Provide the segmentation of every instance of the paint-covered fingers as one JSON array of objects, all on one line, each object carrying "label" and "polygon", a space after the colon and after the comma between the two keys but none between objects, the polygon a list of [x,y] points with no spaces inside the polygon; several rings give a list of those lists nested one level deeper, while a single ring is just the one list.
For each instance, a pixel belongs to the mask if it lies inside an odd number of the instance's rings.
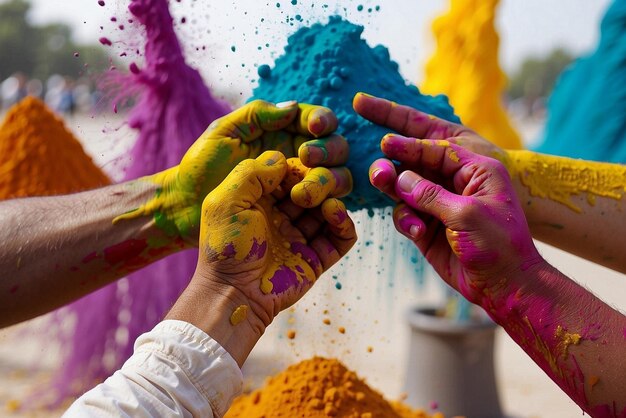
[{"label": "paint-covered fingers", "polygon": [[205,198],[203,206],[211,205],[217,207],[229,207],[233,205],[242,209],[249,209],[264,195],[270,194],[278,187],[285,176],[287,169],[287,163],[284,155],[276,151],[266,151],[255,159],[247,159],[238,164],[224,180]]},{"label": "paint-covered fingers", "polygon": [[336,116],[333,111],[326,107],[302,103],[298,105],[298,111],[294,128],[296,132],[307,137],[313,137],[317,138],[329,135],[337,129],[338,121]]},{"label": "paint-covered fingers", "polygon": [[381,149],[386,156],[390,159],[399,161],[409,167],[413,167],[420,170],[425,169],[444,177],[452,178],[459,170],[470,163],[480,161],[483,157],[476,155],[461,147],[446,140],[426,140],[407,137],[395,134],[388,134],[381,140]]},{"label": "paint-covered fingers", "polygon": [[298,155],[303,164],[308,167],[316,167],[321,166],[330,167],[343,165],[347,162],[349,153],[349,146],[347,141],[344,137],[334,134],[327,137],[308,141],[299,146]]},{"label": "paint-covered fingers", "polygon": [[214,121],[208,128],[205,134],[210,138],[238,138],[246,144],[261,137],[265,131],[275,131],[286,128],[296,119],[298,112],[298,102],[292,101],[276,104],[260,100],[255,100]]},{"label": "paint-covered fingers", "polygon": [[397,171],[395,166],[391,160],[381,158],[372,163],[369,169],[369,175],[370,183],[379,190],[384,193],[396,201],[400,200],[399,199],[396,194],[395,189],[395,184],[397,177]]},{"label": "paint-covered fingers", "polygon": [[325,232],[313,238],[310,245],[318,255],[324,269],[327,270],[349,251],[357,240],[357,236],[355,226],[346,209],[344,204],[337,199],[330,198],[324,201],[321,207],[321,213],[326,224]]},{"label": "paint-covered fingers", "polygon": [[454,136],[459,132],[465,129],[462,126],[446,121],[407,106],[400,105],[394,102],[362,93],[357,93],[353,100],[353,108],[358,114],[374,123],[387,127],[404,135],[422,138],[441,139]]},{"label": "paint-covered fingers", "polygon": [[309,169],[304,178],[291,189],[291,199],[297,204],[306,208],[310,208],[318,206],[326,199],[330,197],[343,197],[351,192],[353,185],[353,180],[350,170],[345,167],[330,168],[320,167]]},{"label": "paint-covered fingers", "polygon": [[397,230],[403,235],[413,241],[416,241],[422,238],[426,232],[426,224],[415,212],[412,208],[403,203],[401,203],[394,208],[393,217],[394,224]]},{"label": "paint-covered fingers", "polygon": [[396,182],[396,193],[399,198],[409,206],[417,210],[431,215],[444,222],[450,217],[459,206],[463,204],[464,197],[451,193],[439,184],[431,182],[414,172],[407,170],[400,174]]}]

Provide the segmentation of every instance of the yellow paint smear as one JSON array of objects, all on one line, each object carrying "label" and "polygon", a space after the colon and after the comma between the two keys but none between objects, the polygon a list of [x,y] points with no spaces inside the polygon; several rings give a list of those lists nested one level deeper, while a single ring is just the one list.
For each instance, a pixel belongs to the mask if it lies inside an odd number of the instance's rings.
[{"label": "yellow paint smear", "polygon": [[576,212],[581,213],[583,209],[572,201],[572,197],[585,194],[589,205],[594,205],[596,197],[602,197],[620,200],[626,191],[626,166],[617,164],[594,162],[535,153],[530,151],[513,150],[507,151],[502,160],[507,167],[512,178],[518,176],[522,184],[527,188],[532,196],[549,199],[561,203]]},{"label": "yellow paint smear", "polygon": [[238,325],[240,323],[245,320],[247,316],[247,312],[249,308],[247,305],[239,305],[233,312],[230,317],[230,323],[234,326]]},{"label": "yellow paint smear", "polygon": [[499,46],[499,37],[495,27],[495,16],[499,0],[451,0],[449,10],[433,22],[433,31],[436,44],[435,52],[428,62],[425,69],[425,79],[419,88],[426,94],[446,94],[456,113],[464,124],[501,147],[511,149],[522,149],[521,140],[512,125],[502,103],[503,92],[506,85],[506,77],[498,62]]},{"label": "yellow paint smear", "polygon": [[260,197],[264,191],[274,190],[283,179],[287,168],[286,161],[282,155],[274,165],[263,164],[266,152],[256,160],[249,160],[237,166],[222,184],[211,192],[204,202],[203,209],[206,217],[210,216],[215,221],[210,225],[201,225],[200,242],[206,244],[206,250],[221,259],[232,258],[240,263],[249,256],[255,245],[266,246],[261,277],[260,290],[267,295],[274,289],[271,280],[279,269],[283,268],[295,272],[297,280],[302,283],[305,279],[313,283],[321,272],[316,273],[300,254],[295,254],[290,250],[293,243],[307,244],[301,235],[295,236],[295,228],[289,228],[290,221],[286,215],[274,206],[274,199],[269,196]]},{"label": "yellow paint smear", "polygon": [[582,338],[580,334],[574,333],[569,333],[566,331],[559,324],[555,332],[555,337],[560,339],[561,341],[558,343],[557,350],[561,352],[561,356],[565,359],[567,357],[569,346],[573,345],[577,345],[581,342]]}]

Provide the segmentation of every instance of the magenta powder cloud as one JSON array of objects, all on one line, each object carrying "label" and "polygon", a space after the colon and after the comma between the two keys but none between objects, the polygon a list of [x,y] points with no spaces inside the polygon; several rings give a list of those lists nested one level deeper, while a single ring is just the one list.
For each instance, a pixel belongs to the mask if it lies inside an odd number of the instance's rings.
[{"label": "magenta powder cloud", "polygon": [[[132,161],[125,174],[125,181],[160,171],[178,164],[184,153],[213,120],[229,112],[229,106],[214,97],[204,83],[198,71],[186,64],[166,0],[132,0],[129,9],[135,20],[144,27],[145,44],[143,69],[131,63],[129,76],[124,78],[124,91],[139,92],[138,99],[129,116],[129,125],[140,132],[131,153]],[[133,274],[124,283],[114,283],[73,303],[62,313],[76,316],[75,332],[63,340],[65,359],[53,383],[57,403],[86,390],[118,369],[131,354],[135,338],[158,323],[188,283],[194,271],[197,259],[197,251],[191,250],[168,257]]]}]

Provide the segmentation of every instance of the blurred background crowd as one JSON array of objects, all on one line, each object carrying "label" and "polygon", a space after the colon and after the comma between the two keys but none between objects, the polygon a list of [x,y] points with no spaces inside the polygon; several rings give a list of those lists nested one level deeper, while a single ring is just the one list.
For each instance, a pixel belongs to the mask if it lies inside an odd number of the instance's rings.
[{"label": "blurred background crowd", "polygon": [[[28,0],[11,0],[0,3],[0,61],[1,99],[3,111],[27,95],[35,96],[44,100],[49,107],[66,116],[79,112],[100,113],[107,105],[106,99],[98,88],[93,75],[116,65],[102,45],[77,43],[74,39],[72,26],[62,23],[51,23],[39,25],[32,22],[29,15],[32,6]],[[544,118],[545,100],[549,95],[558,76],[575,56],[564,47],[556,47],[551,51],[543,55],[525,57],[519,66],[508,74],[509,82],[505,99],[509,111],[516,120],[531,118],[538,119]]]}]

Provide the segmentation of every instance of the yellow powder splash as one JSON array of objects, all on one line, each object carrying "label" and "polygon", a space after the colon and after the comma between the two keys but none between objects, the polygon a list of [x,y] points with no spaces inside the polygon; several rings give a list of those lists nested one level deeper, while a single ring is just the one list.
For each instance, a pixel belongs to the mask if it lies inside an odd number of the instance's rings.
[{"label": "yellow powder splash", "polygon": [[[281,417],[288,418],[297,417],[302,418],[327,417],[332,416],[350,418],[431,418],[427,413],[399,404],[394,405],[385,400],[382,395],[371,388],[353,372],[349,370],[337,360],[315,357],[291,366],[281,373],[268,379],[265,387],[236,399],[224,418],[244,418]],[[442,414],[437,414],[435,418],[443,418]]]},{"label": "yellow powder splash", "polygon": [[425,80],[421,85],[421,90],[427,94],[446,94],[457,115],[461,118],[463,124],[475,130],[480,134],[501,147],[511,149],[522,149],[521,139],[512,126],[502,103],[503,90],[506,83],[506,78],[498,63],[499,38],[495,28],[494,21],[498,0],[452,0],[449,11],[435,20],[433,24],[433,30],[437,46],[434,54],[426,65]]},{"label": "yellow powder splash", "polygon": [[567,357],[570,345],[578,345],[581,341],[582,338],[580,334],[567,332],[563,327],[559,325],[555,332],[555,336],[561,340],[558,345],[557,350],[561,352],[561,354],[564,359]]},{"label": "yellow powder splash", "polygon": [[586,194],[588,203],[593,206],[596,197],[605,197],[620,200],[626,191],[626,166],[616,164],[587,161],[541,154],[528,151],[509,151],[501,159],[507,167],[512,177],[519,176],[521,182],[528,188],[531,195],[556,201],[565,205],[576,212],[581,213],[583,209],[572,202],[571,198],[577,195]]},{"label": "yellow powder splash", "polygon": [[0,127],[0,200],[20,197],[50,195],[71,193],[110,184],[110,180],[93,162],[83,149],[80,143],[65,126],[62,120],[53,114],[39,99],[27,97],[10,109]]},{"label": "yellow powder splash", "polygon": [[230,317],[230,323],[234,326],[238,325],[240,323],[244,320],[245,320],[247,316],[248,306],[246,305],[239,305],[233,312]]}]

